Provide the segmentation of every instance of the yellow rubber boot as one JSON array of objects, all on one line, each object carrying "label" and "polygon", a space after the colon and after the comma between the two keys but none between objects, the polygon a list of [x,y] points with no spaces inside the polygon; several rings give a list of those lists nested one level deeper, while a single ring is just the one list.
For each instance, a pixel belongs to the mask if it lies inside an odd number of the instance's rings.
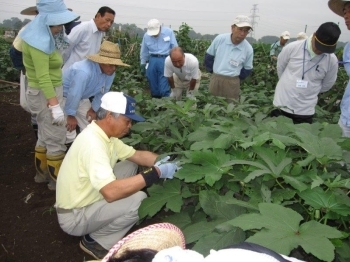
[{"label": "yellow rubber boot", "polygon": [[47,166],[50,177],[50,181],[48,185],[48,188],[51,190],[55,190],[56,188],[56,182],[60,167],[64,158],[65,154],[63,153],[64,154],[56,155],[47,155]]},{"label": "yellow rubber boot", "polygon": [[34,178],[35,182],[38,183],[42,183],[49,182],[49,176],[47,167],[46,148],[37,146],[36,148],[35,146],[35,162],[36,174]]}]

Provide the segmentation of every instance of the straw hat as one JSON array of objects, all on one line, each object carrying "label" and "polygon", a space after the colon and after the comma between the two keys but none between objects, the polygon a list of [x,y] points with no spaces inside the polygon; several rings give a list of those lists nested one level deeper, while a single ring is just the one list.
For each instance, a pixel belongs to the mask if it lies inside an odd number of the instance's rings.
[{"label": "straw hat", "polygon": [[[26,8],[21,11],[20,14],[23,15],[34,15],[34,16],[38,14],[37,8],[36,6],[33,6]],[[70,8],[67,9],[70,11],[72,11],[72,9]]]},{"label": "straw hat", "polygon": [[103,42],[100,47],[99,53],[97,54],[86,56],[89,60],[102,64],[106,64],[124,66],[128,67],[131,65],[126,64],[120,59],[121,55],[120,49],[118,44],[115,44],[109,41],[103,41]]},{"label": "straw hat", "polygon": [[182,232],[179,228],[172,224],[168,223],[157,223],[140,229],[132,233],[120,240],[117,244],[112,247],[108,253],[102,260],[102,262],[106,262],[112,257],[120,257],[125,251],[129,250],[146,249],[150,249],[158,251],[172,247],[177,246],[182,247],[180,248],[185,249],[185,241],[184,236]]},{"label": "straw hat", "polygon": [[335,13],[340,16],[343,17],[344,15],[343,11],[345,3],[350,1],[334,0],[329,0],[328,3],[329,8]]}]

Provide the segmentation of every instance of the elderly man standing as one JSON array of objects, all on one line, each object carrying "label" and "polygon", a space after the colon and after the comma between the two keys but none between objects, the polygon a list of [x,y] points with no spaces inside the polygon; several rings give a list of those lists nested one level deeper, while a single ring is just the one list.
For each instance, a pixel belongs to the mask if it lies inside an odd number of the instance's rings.
[{"label": "elderly man standing", "polygon": [[150,85],[151,92],[151,96],[157,98],[166,97],[170,95],[170,89],[167,78],[164,75],[164,68],[165,58],[168,56],[171,49],[178,46],[173,30],[164,26],[161,26],[159,21],[156,19],[152,19],[148,22],[148,26],[147,33],[143,37],[141,48],[140,56],[141,62],[140,70],[142,75],[146,75]]},{"label": "elderly man standing", "polygon": [[214,74],[210,78],[209,91],[212,95],[224,97],[230,100],[239,100],[240,90],[240,81],[246,78],[251,73],[253,66],[253,49],[252,47],[245,38],[252,29],[252,26],[249,17],[241,15],[236,17],[235,21],[231,27],[231,33],[221,34],[216,37],[206,51],[205,60],[206,70]]},{"label": "elderly man standing", "polygon": [[70,34],[67,36],[69,40],[69,47],[62,53],[64,60],[64,65],[62,69],[64,71],[70,67],[74,63],[83,60],[88,55],[92,54],[96,54],[99,50],[102,41],[105,34],[114,23],[115,11],[107,6],[102,6],[98,11],[94,18],[89,21],[83,22],[72,29]]},{"label": "elderly man standing", "polygon": [[[63,73],[63,94],[64,100],[63,102],[65,115],[67,116],[67,130],[71,132],[75,130],[78,125],[81,131],[93,120],[96,119],[96,112],[99,108],[101,103],[101,97],[110,90],[112,84],[114,79],[117,66],[130,66],[122,62],[121,58],[120,50],[118,45],[108,41],[104,41],[101,46],[98,54],[91,55],[87,56],[87,59],[75,63]],[[89,97],[94,97],[91,103]]]},{"label": "elderly man standing", "polygon": [[[178,168],[176,164],[167,161],[168,157],[156,162],[157,154],[147,151],[139,151],[123,143],[120,139],[128,133],[132,125],[132,120],[139,121],[145,121],[142,117],[135,114],[135,99],[118,92],[108,92],[101,99],[101,106],[97,112],[97,120],[93,122],[84,130],[77,137],[64,160],[61,167],[57,182],[56,201],[56,209],[60,226],[66,233],[76,236],[83,236],[79,247],[97,259],[103,258],[111,247],[121,239],[138,220],[138,209],[146,194],[140,190],[151,185],[161,178],[172,178]],[[138,165],[150,167],[137,175]],[[116,164],[118,160],[123,160]]]},{"label": "elderly man standing", "polygon": [[277,71],[279,79],[276,88],[273,102],[274,106],[279,107],[271,112],[271,116],[277,116],[282,115],[291,118],[295,124],[302,123],[312,123],[316,105],[318,100],[318,95],[331,89],[337,78],[338,64],[338,58],[333,54],[336,48],[337,42],[341,32],[338,25],[332,22],[326,22],[321,25],[314,34],[304,41],[295,41],[284,48],[278,57],[277,64]]},{"label": "elderly man standing", "polygon": [[164,76],[168,78],[169,84],[172,90],[170,97],[174,97],[177,101],[181,99],[183,90],[187,90],[186,91],[187,96],[193,96],[198,90],[200,83],[201,76],[201,72],[199,68],[199,63],[197,58],[193,55],[189,53],[184,53],[181,47],[174,47],[170,52],[170,54],[165,60]]},{"label": "elderly man standing", "polygon": [[281,32],[280,39],[276,41],[276,42],[271,45],[270,50],[270,54],[271,60],[277,60],[277,58],[280,53],[282,49],[288,41],[290,38],[290,33],[287,31]]}]

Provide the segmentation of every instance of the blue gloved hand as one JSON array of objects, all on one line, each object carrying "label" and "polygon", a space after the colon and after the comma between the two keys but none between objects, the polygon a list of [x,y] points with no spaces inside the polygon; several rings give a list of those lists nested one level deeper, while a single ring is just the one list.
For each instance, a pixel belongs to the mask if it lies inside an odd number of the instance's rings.
[{"label": "blue gloved hand", "polygon": [[167,162],[170,158],[170,156],[168,156],[164,158],[155,163],[154,167],[155,166],[158,167],[160,171],[160,178],[165,178],[172,179],[174,174],[179,168],[176,163]]}]

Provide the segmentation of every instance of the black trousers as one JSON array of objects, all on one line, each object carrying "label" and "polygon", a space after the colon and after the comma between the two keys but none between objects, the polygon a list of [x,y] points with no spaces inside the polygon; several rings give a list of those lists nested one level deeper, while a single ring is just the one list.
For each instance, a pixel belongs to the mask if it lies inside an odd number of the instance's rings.
[{"label": "black trousers", "polygon": [[270,116],[271,117],[285,116],[292,119],[294,124],[296,124],[307,123],[312,124],[314,115],[302,115],[292,114],[284,111],[280,109],[273,109],[275,110],[271,111]]}]

